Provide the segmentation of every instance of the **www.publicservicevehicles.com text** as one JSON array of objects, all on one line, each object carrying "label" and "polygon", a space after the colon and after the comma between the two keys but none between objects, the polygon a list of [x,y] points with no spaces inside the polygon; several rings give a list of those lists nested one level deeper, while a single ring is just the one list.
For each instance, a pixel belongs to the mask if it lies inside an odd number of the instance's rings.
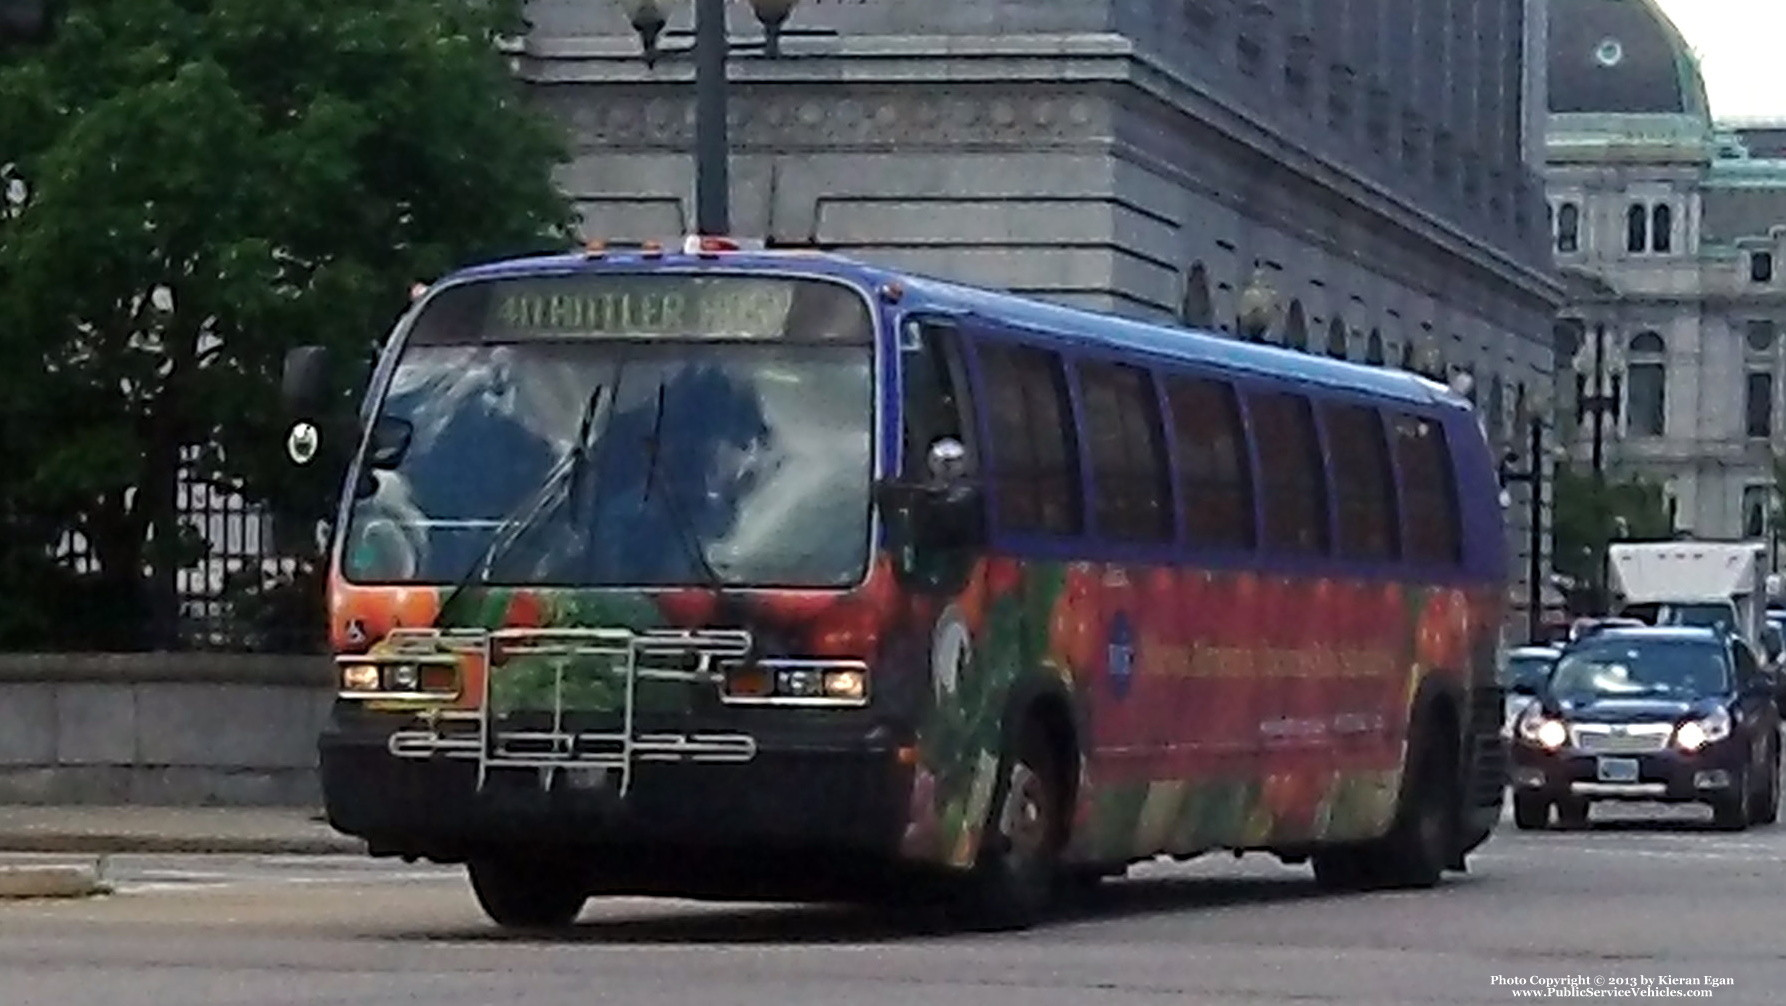
[{"label": "www.publicservicevehicles.com text", "polygon": [[1490,980],[1493,985],[1508,987],[1514,996],[1522,998],[1641,998],[1654,997],[1677,998],[1711,998],[1715,989],[1733,987],[1734,979],[1703,976],[1663,975],[1574,975],[1559,977],[1493,975]]}]

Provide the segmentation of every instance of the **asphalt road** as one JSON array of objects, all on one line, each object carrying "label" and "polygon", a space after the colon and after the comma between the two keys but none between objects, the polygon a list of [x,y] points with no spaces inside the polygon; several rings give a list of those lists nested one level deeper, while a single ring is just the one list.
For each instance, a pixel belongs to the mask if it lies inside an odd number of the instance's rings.
[{"label": "asphalt road", "polygon": [[458,871],[363,860],[289,857],[118,857],[105,864],[118,893],[95,901],[0,904],[0,1004],[7,1006],[342,1006],[651,1003],[727,1006],[1007,1004],[1421,1004],[1514,1002],[1519,988],[1493,979],[1578,976],[1603,991],[1622,980],[1685,992],[1709,986],[1662,985],[1663,976],[1728,982],[1703,1000],[1722,1004],[1786,1002],[1786,826],[1725,835],[1679,822],[1599,825],[1592,833],[1521,834],[1507,827],[1474,859],[1472,872],[1429,892],[1331,896],[1315,889],[1306,871],[1254,857],[1146,867],[1106,889],[1089,910],[1023,935],[973,936],[934,931],[919,923],[833,909],[715,906],[636,900],[593,902],[575,932],[555,941],[504,935],[486,925]]}]

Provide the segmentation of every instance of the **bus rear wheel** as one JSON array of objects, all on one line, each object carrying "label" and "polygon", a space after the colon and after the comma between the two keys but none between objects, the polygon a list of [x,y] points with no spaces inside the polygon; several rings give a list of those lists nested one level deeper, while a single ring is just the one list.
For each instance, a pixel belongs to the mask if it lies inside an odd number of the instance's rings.
[{"label": "bus rear wheel", "polygon": [[982,837],[980,856],[958,907],[962,922],[972,929],[994,931],[1026,928],[1039,921],[1052,905],[1062,878],[1060,855],[1064,834],[1065,793],[1057,759],[1039,723],[1028,723],[1013,750],[1002,760],[1003,781]]},{"label": "bus rear wheel", "polygon": [[574,923],[589,897],[583,888],[553,857],[543,856],[536,859],[514,856],[506,857],[473,858],[467,865],[470,882],[479,905],[492,921],[504,928],[537,930],[564,928]]},{"label": "bus rear wheel", "polygon": [[[1360,848],[1343,853],[1327,868],[1333,879],[1321,878],[1329,886],[1349,886],[1382,889],[1421,889],[1436,886],[1454,855],[1457,816],[1454,804],[1455,760],[1445,731],[1430,732],[1415,748],[1408,771],[1409,775],[1390,832],[1383,837]],[[1317,877],[1323,872],[1317,864]]]}]

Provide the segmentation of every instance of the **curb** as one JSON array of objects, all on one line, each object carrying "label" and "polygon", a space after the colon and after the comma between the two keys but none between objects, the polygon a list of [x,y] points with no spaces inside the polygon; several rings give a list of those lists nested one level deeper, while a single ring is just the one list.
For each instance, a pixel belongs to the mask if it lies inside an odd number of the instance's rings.
[{"label": "curb", "polygon": [[0,867],[0,900],[37,899],[66,899],[83,898],[109,893],[111,887],[99,880],[95,869],[71,866],[22,866],[18,867]]},{"label": "curb", "polygon": [[367,855],[367,846],[363,841],[342,836],[254,836],[168,835],[95,832],[63,833],[43,831],[27,831],[14,833],[0,832],[0,852],[29,853],[148,854]]}]

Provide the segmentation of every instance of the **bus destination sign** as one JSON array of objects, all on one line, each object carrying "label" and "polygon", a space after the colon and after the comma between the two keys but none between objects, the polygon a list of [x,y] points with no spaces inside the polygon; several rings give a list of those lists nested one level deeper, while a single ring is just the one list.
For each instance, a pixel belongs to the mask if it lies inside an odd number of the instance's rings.
[{"label": "bus destination sign", "polygon": [[492,302],[493,329],[520,338],[643,338],[783,340],[799,281],[770,278],[662,275],[571,277],[498,283]]}]

